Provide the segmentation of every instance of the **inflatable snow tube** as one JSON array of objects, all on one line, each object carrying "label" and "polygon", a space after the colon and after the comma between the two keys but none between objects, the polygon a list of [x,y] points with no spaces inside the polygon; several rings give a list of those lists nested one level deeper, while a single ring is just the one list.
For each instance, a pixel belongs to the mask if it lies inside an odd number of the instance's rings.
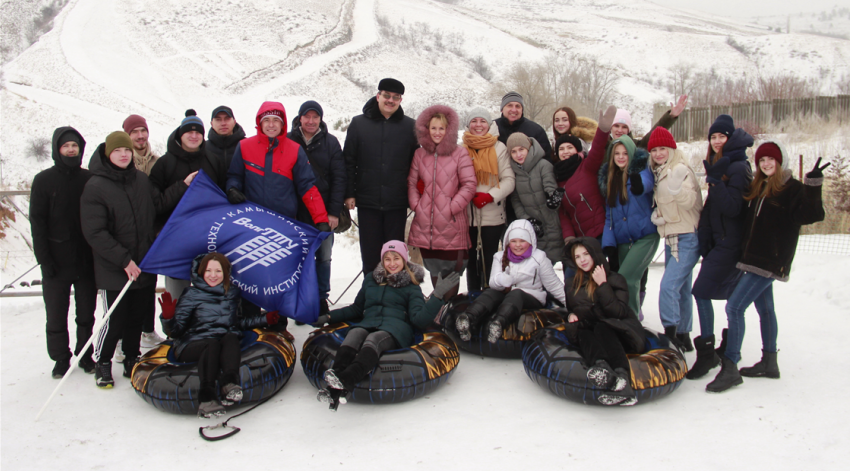
[{"label": "inflatable snow tube", "polygon": [[[543,388],[561,397],[586,404],[602,405],[596,400],[605,390],[595,388],[587,379],[588,366],[577,349],[569,343],[565,323],[546,328],[528,342],[523,352],[523,364],[530,379]],[[665,336],[644,329],[646,336],[646,345],[645,354],[628,354],[631,372],[631,384],[636,393],[638,404],[649,402],[670,394],[676,390],[684,379],[688,370],[684,355],[673,347]]]},{"label": "inflatable snow tube", "polygon": [[[449,379],[459,362],[459,354],[456,346],[452,340],[441,332],[425,332],[416,334],[413,347],[386,351],[381,355],[378,367],[357,385],[347,400],[354,402],[378,404],[400,403],[429,394]],[[314,387],[321,389],[328,387],[324,379],[324,372],[331,367],[337,351],[350,327],[346,322],[327,326],[312,332],[302,348],[301,363],[307,378]]]},{"label": "inflatable snow tube", "polygon": [[[196,363],[179,363],[174,357],[170,340],[159,345],[145,354],[133,369],[131,383],[138,395],[158,409],[168,412],[182,414],[196,414],[199,406],[198,399],[200,384]],[[237,405],[255,403],[274,394],[286,384],[293,372],[296,353],[292,344],[277,332],[261,329],[243,332],[241,343],[241,361],[239,373],[244,398]]]},{"label": "inflatable snow tube", "polygon": [[490,357],[513,359],[521,359],[523,348],[537,331],[547,326],[562,323],[567,311],[563,309],[550,309],[528,310],[523,311],[516,323],[510,325],[505,328],[501,339],[492,344],[488,341],[487,320],[483,321],[477,330],[473,330],[471,339],[467,342],[461,339],[455,327],[456,316],[465,311],[471,303],[468,295],[457,295],[445,307],[441,322],[444,327],[444,331],[462,350],[479,355]]}]

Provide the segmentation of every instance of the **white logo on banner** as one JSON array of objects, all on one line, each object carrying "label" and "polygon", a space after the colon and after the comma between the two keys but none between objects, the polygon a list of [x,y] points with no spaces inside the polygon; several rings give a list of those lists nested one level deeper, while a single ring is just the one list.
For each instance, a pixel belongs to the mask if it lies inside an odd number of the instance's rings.
[{"label": "white logo on banner", "polygon": [[239,267],[236,273],[242,273],[257,265],[268,267],[292,254],[293,250],[298,248],[298,244],[288,237],[271,228],[263,228],[250,224],[251,219],[241,218],[232,222],[260,233],[260,235],[241,245],[225,255],[229,260],[233,254],[240,257],[232,261],[233,266],[237,266],[240,262],[247,261],[254,262],[244,267]]}]

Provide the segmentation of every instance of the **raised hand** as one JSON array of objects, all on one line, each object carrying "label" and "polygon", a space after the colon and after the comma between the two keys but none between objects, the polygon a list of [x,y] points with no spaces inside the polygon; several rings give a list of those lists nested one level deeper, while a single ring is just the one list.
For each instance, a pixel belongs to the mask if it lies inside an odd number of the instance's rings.
[{"label": "raised hand", "polygon": [[688,96],[686,95],[681,95],[676,105],[674,107],[673,103],[670,103],[671,107],[670,113],[672,117],[676,117],[680,115],[684,110],[686,108]]},{"label": "raised hand", "polygon": [[823,178],[823,171],[832,163],[828,162],[822,167],[819,166],[822,159],[822,157],[819,157],[812,170],[806,174],[807,179],[808,178],[816,179]]},{"label": "raised hand", "polygon": [[162,315],[163,319],[170,319],[174,316],[177,304],[177,300],[173,300],[171,294],[165,291],[160,297],[158,301],[161,307]]},{"label": "raised hand", "polygon": [[607,282],[607,276],[604,267],[601,265],[597,265],[594,269],[591,276],[597,285],[601,285]]},{"label": "raised hand", "polygon": [[604,113],[600,111],[598,123],[598,128],[606,133],[610,132],[613,125],[617,110],[616,106],[609,106]]}]

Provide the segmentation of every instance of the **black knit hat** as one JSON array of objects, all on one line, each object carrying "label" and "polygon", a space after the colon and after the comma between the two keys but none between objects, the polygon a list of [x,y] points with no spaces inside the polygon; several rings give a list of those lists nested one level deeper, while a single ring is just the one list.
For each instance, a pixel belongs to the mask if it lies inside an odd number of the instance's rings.
[{"label": "black knit hat", "polygon": [[715,133],[719,133],[723,134],[728,137],[733,133],[735,129],[733,119],[730,115],[724,114],[719,115],[711,126],[708,133],[708,137],[710,140],[711,135]]},{"label": "black knit hat", "polygon": [[211,116],[211,120],[214,120],[217,115],[218,114],[223,112],[224,113],[228,116],[232,118],[235,117],[231,108],[227,106],[221,105],[214,109]]},{"label": "black knit hat", "polygon": [[303,103],[300,108],[298,114],[299,117],[305,115],[309,111],[314,111],[318,114],[320,118],[323,118],[323,110],[320,104],[314,100],[310,100]]},{"label": "black knit hat", "polygon": [[562,143],[571,143],[578,153],[583,151],[581,140],[577,137],[569,134],[565,134],[558,137],[556,141],[555,150],[556,156]]},{"label": "black knit hat", "polygon": [[204,133],[204,125],[201,119],[197,115],[194,109],[190,109],[185,112],[185,117],[182,121],[177,133],[177,140],[181,139],[182,135],[191,131],[196,131],[203,135]]},{"label": "black knit hat", "polygon": [[378,89],[380,91],[384,91],[392,93],[396,93],[400,95],[404,95],[405,89],[404,85],[399,81],[395,79],[391,78],[384,78],[379,82]]},{"label": "black knit hat", "polygon": [[67,130],[61,134],[58,140],[58,147],[60,148],[66,143],[72,141],[80,145],[80,136],[76,132],[71,130]]}]

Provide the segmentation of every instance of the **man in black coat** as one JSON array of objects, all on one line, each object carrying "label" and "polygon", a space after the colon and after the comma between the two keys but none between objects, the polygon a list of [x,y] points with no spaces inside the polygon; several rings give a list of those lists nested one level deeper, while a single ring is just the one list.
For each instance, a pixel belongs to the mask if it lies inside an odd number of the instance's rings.
[{"label": "man in black coat", "polygon": [[137,265],[145,256],[155,237],[154,221],[157,215],[171,212],[185,192],[195,175],[191,174],[178,184],[172,185],[163,193],[149,181],[147,175],[134,167],[131,137],[121,130],[110,134],[94,153],[89,164],[92,175],[84,189],[80,204],[82,232],[93,251],[95,279],[98,288],[105,290],[107,305],[114,304],[128,279],[133,282],[113,312],[108,323],[99,334],[95,348],[95,376],[97,387],[110,388],[114,385],[111,359],[120,337],[125,355],[124,374],[128,379],[140,353],[140,338],[145,314],[154,309],[156,275],[142,272]]},{"label": "man in black coat", "polygon": [[349,126],[343,151],[348,175],[345,204],[348,209],[358,208],[361,255],[364,273],[372,272],[379,262],[381,246],[389,240],[403,240],[408,205],[407,190],[407,178],[414,152],[419,147],[415,135],[415,120],[406,116],[400,106],[405,88],[400,81],[390,78],[380,80],[377,95],[369,100],[363,107],[363,114],[353,118]]},{"label": "man in black coat", "polygon": [[223,162],[225,171],[230,168],[236,146],[240,141],[246,137],[245,130],[236,122],[232,109],[226,106],[219,106],[212,112],[211,123],[211,128],[208,132],[206,147],[207,154],[210,156],[211,160]]},{"label": "man in black coat", "polygon": [[498,139],[505,145],[510,135],[516,132],[521,132],[527,136],[536,139],[548,158],[552,153],[552,149],[547,135],[544,129],[538,124],[524,117],[524,108],[523,97],[515,91],[511,91],[503,96],[501,103],[501,116],[494,121],[498,128],[499,134]]},{"label": "man in black coat", "polygon": [[[326,124],[323,120],[323,109],[318,102],[310,100],[302,104],[292,124],[292,129],[286,136],[300,145],[305,151],[316,178],[316,186],[323,199],[328,216],[330,229],[335,229],[339,223],[340,211],[348,211],[343,202],[347,181],[345,165],[341,147],[337,138],[328,133]],[[332,232],[316,253],[316,263],[320,296],[320,315],[329,313],[328,299],[330,290],[331,256],[334,239]],[[314,225],[306,206],[299,204],[298,220]]]},{"label": "man in black coat", "polygon": [[[69,368],[72,355],[69,349],[68,315],[70,290],[74,286],[76,333],[75,354],[79,354],[83,346],[92,334],[97,295],[91,250],[82,233],[80,218],[80,202],[84,187],[91,176],[89,171],[81,168],[81,160],[85,147],[85,141],[79,132],[70,126],[55,129],[52,140],[52,155],[54,166],[37,174],[32,182],[30,208],[30,219],[34,253],[42,271],[42,288],[47,318],[46,333],[48,354],[55,363],[52,373],[54,378],[62,378]],[[78,364],[88,373],[94,373],[94,364],[91,347]]]}]

